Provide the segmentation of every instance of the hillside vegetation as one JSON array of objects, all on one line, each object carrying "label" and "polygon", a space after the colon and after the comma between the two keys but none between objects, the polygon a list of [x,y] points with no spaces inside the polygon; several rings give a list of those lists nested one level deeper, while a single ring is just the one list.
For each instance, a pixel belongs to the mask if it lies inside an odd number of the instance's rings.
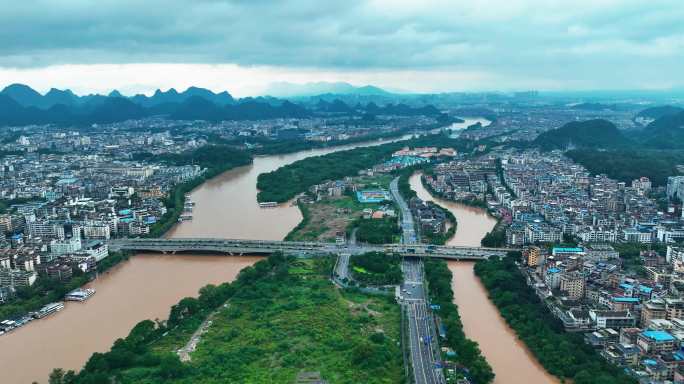
[{"label": "hillside vegetation", "polygon": [[612,178],[628,183],[637,178],[645,176],[651,180],[654,186],[661,186],[666,184],[668,176],[680,174],[675,166],[684,163],[684,154],[680,151],[646,150],[629,149],[625,150],[602,151],[591,149],[579,149],[566,152],[566,155],[576,162],[582,165],[593,174],[605,174]]},{"label": "hillside vegetation", "polygon": [[617,128],[614,124],[606,120],[599,119],[579,122],[571,122],[566,124],[559,128],[548,131],[541,134],[534,140],[534,144],[545,150],[560,149],[566,149],[570,147],[583,148],[615,148],[628,147],[631,143]]},{"label": "hillside vegetation", "polygon": [[641,135],[640,140],[644,145],[651,148],[666,149],[684,149],[684,110],[676,114],[666,115],[652,122],[645,127]]}]

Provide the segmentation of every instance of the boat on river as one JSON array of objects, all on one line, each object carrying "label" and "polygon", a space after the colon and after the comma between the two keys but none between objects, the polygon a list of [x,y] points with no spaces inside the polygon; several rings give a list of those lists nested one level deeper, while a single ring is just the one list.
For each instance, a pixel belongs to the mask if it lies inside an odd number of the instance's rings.
[{"label": "boat on river", "polygon": [[262,202],[258,205],[262,208],[272,208],[277,207],[278,203],[276,202]]},{"label": "boat on river", "polygon": [[91,288],[83,289],[79,288],[68,293],[65,297],[65,301],[75,301],[82,302],[87,300],[95,294],[96,290]]},{"label": "boat on river", "polygon": [[53,303],[47,304],[38,311],[33,314],[34,317],[39,319],[43,318],[60,311],[64,308],[64,303],[62,302],[57,302]]}]

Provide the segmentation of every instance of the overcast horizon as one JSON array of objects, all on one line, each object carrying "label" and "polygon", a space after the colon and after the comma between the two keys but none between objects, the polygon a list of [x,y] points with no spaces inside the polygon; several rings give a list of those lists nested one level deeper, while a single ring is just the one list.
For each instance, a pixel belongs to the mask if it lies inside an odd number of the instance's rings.
[{"label": "overcast horizon", "polygon": [[435,92],[540,90],[557,91],[592,90],[664,90],[684,87],[681,67],[684,62],[684,4],[674,0],[643,2],[632,0],[576,0],[570,5],[564,1],[482,0],[459,4],[443,1],[413,3],[381,0],[323,4],[309,0],[298,0],[285,3],[266,1],[149,1],[141,5],[131,1],[102,1],[92,8],[79,1],[63,1],[58,4],[42,0],[11,4],[0,14],[2,49],[0,53],[0,88],[13,83],[24,83],[43,93],[52,88],[69,88],[78,94],[107,93],[115,88],[126,95],[197,86],[217,91],[226,90],[239,97],[267,94],[271,83],[347,82],[356,85],[373,85],[392,90],[425,93]]}]

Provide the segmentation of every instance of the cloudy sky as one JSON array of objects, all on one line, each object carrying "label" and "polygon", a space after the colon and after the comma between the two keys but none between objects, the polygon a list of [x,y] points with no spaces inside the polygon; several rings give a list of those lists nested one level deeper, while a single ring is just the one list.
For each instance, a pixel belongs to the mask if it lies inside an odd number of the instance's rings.
[{"label": "cloudy sky", "polygon": [[334,1],[308,0],[279,1],[261,0],[97,0],[0,0],[0,87],[16,82],[26,83],[43,92],[51,87],[70,88],[78,93],[107,92],[115,88],[126,94],[197,85],[216,90],[226,89],[238,96],[262,94],[271,82],[347,81],[357,85],[370,84],[401,90],[427,92],[493,90],[519,90],[656,89],[684,87],[684,0],[458,0],[446,1],[356,0]]}]

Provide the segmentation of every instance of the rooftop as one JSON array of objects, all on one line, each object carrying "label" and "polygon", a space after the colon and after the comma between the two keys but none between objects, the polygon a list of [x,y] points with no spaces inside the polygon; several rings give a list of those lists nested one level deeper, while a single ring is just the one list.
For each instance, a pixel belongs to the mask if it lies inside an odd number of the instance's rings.
[{"label": "rooftop", "polygon": [[657,342],[674,341],[675,339],[671,334],[665,331],[652,330],[648,330],[643,332],[642,331],[642,335],[647,338],[651,339]]}]

